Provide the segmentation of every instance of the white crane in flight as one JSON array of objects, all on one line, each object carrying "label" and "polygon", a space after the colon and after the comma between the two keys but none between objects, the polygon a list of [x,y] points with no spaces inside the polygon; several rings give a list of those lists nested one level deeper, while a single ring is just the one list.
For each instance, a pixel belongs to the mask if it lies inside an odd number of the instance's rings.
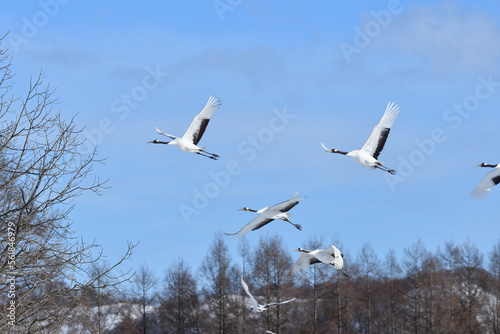
[{"label": "white crane in flight", "polygon": [[493,165],[491,164],[482,163],[475,167],[487,167],[494,168],[494,170],[487,173],[479,184],[473,189],[469,195],[474,199],[479,200],[483,199],[490,190],[496,185],[500,183],[500,164]]},{"label": "white crane in flight", "polygon": [[237,237],[241,237],[247,233],[258,229],[266,225],[276,219],[285,221],[289,223],[299,230],[303,229],[301,225],[292,223],[289,219],[291,216],[291,214],[287,212],[295,206],[302,200],[306,197],[297,197],[298,191],[294,193],[291,199],[280,203],[270,207],[265,207],[259,210],[254,210],[247,207],[237,210],[240,211],[249,211],[259,213],[259,215],[249,223],[243,227],[240,231],[231,234],[225,233],[227,235],[236,235]]},{"label": "white crane in flight", "polygon": [[400,111],[399,107],[393,102],[389,103],[383,116],[377,125],[373,129],[369,137],[361,149],[348,152],[341,151],[336,149],[328,149],[322,142],[321,145],[327,153],[337,153],[349,156],[351,156],[359,165],[373,169],[377,168],[385,171],[393,175],[397,172],[395,170],[385,167],[383,162],[379,161],[378,158],[384,146],[392,126]]},{"label": "white crane in flight", "polygon": [[271,303],[263,305],[259,304],[255,298],[249,291],[248,285],[246,283],[243,279],[243,276],[241,276],[241,283],[245,291],[249,297],[251,302],[250,310],[254,311],[255,312],[262,312],[268,309],[270,306],[274,306],[283,304],[288,303],[295,300],[297,298],[293,298],[289,300],[278,302]]},{"label": "white crane in flight", "polygon": [[202,111],[194,117],[189,127],[181,138],[163,132],[156,127],[156,131],[160,134],[168,137],[174,140],[172,140],[167,142],[158,140],[154,140],[147,143],[160,144],[167,144],[174,145],[185,152],[198,154],[214,160],[216,160],[220,157],[216,154],[210,153],[205,151],[204,147],[198,145],[214,112],[218,109],[222,102],[214,96],[211,96]]},{"label": "white crane in flight", "polygon": [[331,245],[329,248],[325,249],[309,250],[300,248],[293,250],[301,252],[301,253],[293,269],[292,274],[295,277],[301,269],[304,273],[308,269],[310,265],[315,264],[320,262],[325,264],[332,265],[346,277],[349,275],[343,271],[343,254],[335,246]]}]

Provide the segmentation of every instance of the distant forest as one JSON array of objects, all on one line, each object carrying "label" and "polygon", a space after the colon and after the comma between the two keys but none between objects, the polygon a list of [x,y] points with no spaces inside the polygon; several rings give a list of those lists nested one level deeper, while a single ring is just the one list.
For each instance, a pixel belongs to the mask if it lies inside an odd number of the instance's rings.
[{"label": "distant forest", "polygon": [[[133,278],[128,297],[121,297],[102,289],[98,291],[87,291],[87,308],[100,304],[99,320],[94,312],[82,314],[73,320],[76,328],[98,333],[267,333],[348,333],[500,333],[500,240],[488,254],[481,254],[473,242],[469,241],[459,245],[449,241],[433,252],[427,250],[420,239],[405,249],[400,260],[392,249],[381,259],[368,242],[357,253],[345,255],[345,269],[350,276],[345,278],[330,265],[313,264],[306,273],[292,277],[291,272],[296,258],[284,246],[282,238],[276,235],[263,236],[256,247],[250,248],[245,238],[238,240],[239,259],[231,259],[227,245],[229,240],[217,232],[200,268],[192,268],[180,258],[166,270],[164,277],[156,278],[148,267],[142,267]],[[261,305],[297,297],[295,301],[268,309],[262,313],[251,312],[248,307],[248,298],[240,284],[241,274]],[[319,238],[313,238],[304,245],[310,249],[329,247]],[[106,311],[121,315],[118,322],[110,323]],[[99,331],[95,331],[96,321],[103,321]],[[120,305],[119,312],[109,305]]]}]

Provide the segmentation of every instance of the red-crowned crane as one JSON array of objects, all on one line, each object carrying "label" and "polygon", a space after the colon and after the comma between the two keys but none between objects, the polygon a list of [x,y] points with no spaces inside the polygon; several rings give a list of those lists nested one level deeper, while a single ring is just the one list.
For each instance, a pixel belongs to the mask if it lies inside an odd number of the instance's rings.
[{"label": "red-crowned crane", "polygon": [[218,109],[222,102],[214,96],[210,96],[209,100],[201,112],[194,117],[189,127],[181,138],[163,132],[156,127],[156,131],[160,134],[174,139],[168,142],[156,140],[151,141],[147,143],[162,144],[167,144],[174,145],[185,152],[198,154],[214,160],[216,160],[220,157],[216,154],[210,153],[205,151],[204,147],[198,145],[214,112]]},{"label": "red-crowned crane", "polygon": [[320,263],[320,262],[325,264],[332,265],[346,277],[349,275],[343,271],[343,254],[335,246],[331,245],[329,248],[325,249],[309,250],[300,248],[293,250],[301,252],[301,253],[293,269],[292,274],[295,276],[301,269],[304,273],[308,269],[311,264]]},{"label": "red-crowned crane", "polygon": [[496,185],[500,183],[500,164],[493,165],[491,164],[482,163],[475,167],[487,167],[494,168],[494,170],[487,173],[479,184],[471,191],[470,195],[473,199],[480,200],[485,197],[488,192]]},{"label": "red-crowned crane", "polygon": [[327,153],[337,153],[349,156],[351,156],[359,165],[373,169],[377,168],[385,171],[393,175],[397,172],[395,170],[385,167],[383,162],[379,161],[378,158],[385,144],[391,128],[400,111],[399,107],[393,102],[388,104],[385,112],[378,124],[373,129],[369,137],[361,149],[348,152],[341,151],[336,149],[327,149],[323,143],[320,143]]},{"label": "red-crowned crane", "polygon": [[270,207],[265,207],[259,210],[254,210],[247,207],[237,210],[240,211],[249,211],[254,212],[260,214],[256,218],[246,225],[239,231],[231,234],[225,233],[227,235],[235,235],[238,237],[242,236],[249,232],[256,230],[266,225],[276,219],[285,221],[289,223],[299,230],[303,229],[301,225],[292,223],[289,219],[291,216],[291,214],[287,212],[295,206],[302,200],[306,197],[297,197],[298,191],[293,194],[292,198],[288,200],[275,205]]},{"label": "red-crowned crane", "polygon": [[271,303],[263,305],[259,304],[258,303],[254,296],[249,292],[249,290],[248,286],[243,279],[243,276],[241,276],[241,283],[245,291],[249,297],[250,299],[251,304],[250,306],[250,310],[256,312],[262,312],[266,310],[271,306],[274,306],[283,304],[288,303],[295,300],[296,298],[289,299],[284,301]]}]

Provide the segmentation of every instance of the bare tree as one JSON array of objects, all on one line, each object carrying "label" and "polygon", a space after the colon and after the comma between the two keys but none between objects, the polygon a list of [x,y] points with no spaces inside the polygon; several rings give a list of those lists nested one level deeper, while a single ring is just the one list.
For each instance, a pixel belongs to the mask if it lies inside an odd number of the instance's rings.
[{"label": "bare tree", "polygon": [[439,290],[438,286],[441,278],[438,261],[435,255],[430,252],[428,252],[422,264],[422,295],[423,299],[422,308],[423,316],[425,323],[425,333],[434,334],[441,331],[437,330],[443,314],[442,308],[439,302],[440,297],[438,292]]},{"label": "bare tree", "polygon": [[369,242],[366,242],[358,254],[357,260],[361,273],[363,281],[363,289],[359,289],[359,297],[361,302],[365,306],[361,309],[365,312],[361,312],[361,318],[359,319],[360,325],[364,327],[364,332],[371,334],[372,332],[372,294],[371,283],[374,276],[376,275],[377,265],[379,261],[374,249]]},{"label": "bare tree", "polygon": [[199,333],[199,320],[197,314],[197,310],[199,306],[199,295],[197,289],[197,283],[189,268],[181,258],[176,263],[171,266],[166,273],[163,283],[163,289],[160,295],[161,302],[159,309],[160,326],[164,333],[174,333],[178,334]]},{"label": "bare tree", "polygon": [[154,313],[151,309],[156,298],[156,292],[152,289],[156,286],[157,280],[153,272],[146,264],[142,264],[132,280],[131,295],[132,295],[141,319],[142,329],[142,333],[144,334],[148,333],[148,313]]},{"label": "bare tree", "polygon": [[458,272],[458,276],[460,284],[460,297],[463,313],[461,328],[463,332],[474,333],[482,333],[482,324],[479,323],[477,315],[480,313],[481,309],[480,307],[483,303],[483,299],[480,279],[483,257],[475,245],[475,244],[468,240],[460,247],[460,262],[461,266]]},{"label": "bare tree", "polygon": [[[100,259],[102,252],[95,243],[86,243],[75,235],[69,214],[75,204],[75,198],[87,191],[99,193],[104,184],[92,172],[93,165],[100,162],[96,157],[95,150],[88,154],[80,153],[79,148],[82,142],[74,118],[67,121],[62,118],[61,114],[52,110],[56,102],[53,90],[43,84],[44,74],[31,79],[25,95],[14,97],[14,85],[10,62],[4,50],[0,50],[0,221],[0,237],[3,242],[0,251],[0,274],[9,277],[11,284],[0,286],[0,298],[1,312],[14,305],[13,319],[0,317],[0,329],[4,330],[13,325],[21,332],[34,332],[38,331],[57,332],[79,304],[79,291],[96,284],[98,277],[89,278],[85,273],[91,265]],[[123,257],[98,276],[104,277],[131,255],[134,246],[129,243]],[[122,276],[113,284],[118,284],[128,277]]]},{"label": "bare tree", "polygon": [[217,232],[214,237],[211,247],[208,251],[207,255],[201,266],[200,271],[204,279],[205,283],[202,289],[202,293],[209,312],[202,318],[205,332],[224,334],[222,333],[231,333],[235,332],[235,324],[231,317],[230,304],[230,299],[232,291],[231,276],[231,260],[227,246],[224,241],[224,238],[221,232]]},{"label": "bare tree", "polygon": [[119,295],[119,287],[113,284],[114,283],[109,277],[103,276],[104,272],[108,271],[108,265],[106,261],[92,263],[92,266],[88,274],[90,279],[95,281],[95,285],[85,287],[81,292],[81,300],[80,305],[73,322],[81,331],[97,334],[104,333],[112,327],[120,312],[116,297]]},{"label": "bare tree", "polygon": [[[335,282],[335,288],[337,299],[337,317],[336,326],[339,333],[350,333],[352,327],[356,327],[354,319],[355,311],[358,307],[356,303],[356,291],[360,288],[351,279],[343,276],[338,270],[334,270],[333,274]],[[360,272],[358,264],[354,262],[352,264],[345,260],[344,265],[352,274],[351,276],[359,276],[359,272]],[[349,252],[338,242],[334,242],[334,244],[339,246],[342,250],[345,259],[349,259]]]},{"label": "bare tree", "polygon": [[[293,284],[291,273],[292,262],[288,251],[284,249],[282,237],[275,235],[268,235],[260,238],[256,253],[254,257],[253,266],[253,276],[256,290],[254,290],[257,294],[265,296],[265,303],[279,302],[287,298],[291,297],[291,288]],[[279,334],[282,330],[286,331],[289,327],[292,320],[290,312],[290,304],[283,304],[269,309],[266,313],[265,321],[267,325],[265,329],[270,330]]]},{"label": "bare tree", "polygon": [[442,285],[444,295],[444,300],[447,310],[447,316],[443,317],[444,327],[445,332],[450,333],[454,333],[458,332],[456,319],[456,314],[458,306],[459,297],[457,293],[456,284],[456,274],[458,265],[460,261],[460,253],[459,248],[452,240],[445,243],[443,250],[438,247],[438,258],[442,269],[443,267],[446,278]]},{"label": "bare tree", "polygon": [[247,296],[242,287],[241,282],[242,271],[237,265],[231,266],[229,274],[231,287],[230,289],[232,296],[228,301],[230,306],[230,315],[233,320],[231,321],[234,325],[234,332],[239,333],[247,332],[248,330],[247,324],[249,323],[251,328],[253,322],[254,322],[250,315],[250,311],[247,304],[246,299]]},{"label": "bare tree", "polygon": [[252,256],[250,247],[247,239],[245,235],[239,239],[238,244],[238,254],[241,256],[242,260],[242,273],[245,277],[247,267],[252,261]]},{"label": "bare tree", "polygon": [[380,274],[385,287],[384,299],[384,304],[387,328],[387,332],[391,334],[395,334],[399,326],[397,319],[399,301],[400,279],[402,271],[395,254],[395,249],[390,249],[386,255]]},{"label": "bare tree", "polygon": [[[252,258],[251,250],[246,236],[243,236],[238,243],[238,252],[242,259],[242,265],[241,269],[242,273],[241,273],[245,278],[247,271],[247,265],[251,264]],[[247,332],[247,322],[249,311],[245,304],[245,300],[243,297],[241,305],[236,305],[237,309],[241,311],[237,314],[242,319],[238,321],[238,328],[241,333],[244,334]],[[241,291],[241,284],[238,277],[236,280],[236,291]]]},{"label": "bare tree", "polygon": [[406,287],[404,295],[408,300],[408,305],[405,310],[408,317],[413,328],[413,332],[416,334],[422,332],[423,328],[422,321],[422,269],[423,263],[427,255],[427,251],[419,238],[416,243],[414,243],[404,250],[405,256],[404,262],[403,262],[406,269],[406,280],[405,278]]},{"label": "bare tree", "polygon": [[489,254],[489,261],[490,259],[489,268],[491,273],[493,277],[492,283],[492,294],[495,297],[489,300],[489,331],[494,334],[500,334],[500,241],[499,239]]}]

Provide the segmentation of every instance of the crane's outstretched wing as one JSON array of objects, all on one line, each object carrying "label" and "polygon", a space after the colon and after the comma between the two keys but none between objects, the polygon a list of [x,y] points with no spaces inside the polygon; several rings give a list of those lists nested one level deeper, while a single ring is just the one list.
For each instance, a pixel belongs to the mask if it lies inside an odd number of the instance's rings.
[{"label": "crane's outstretched wing", "polygon": [[265,218],[261,213],[259,216],[258,216],[249,223],[246,225],[239,231],[235,233],[229,234],[231,233],[223,233],[228,236],[235,235],[238,237],[240,237],[250,232],[258,229],[266,225],[274,220],[274,219]]},{"label": "crane's outstretched wing", "polygon": [[217,110],[221,104],[221,101],[214,96],[211,96],[202,111],[194,117],[188,129],[184,134],[182,138],[191,142],[197,145],[205,131],[208,124],[215,110]]},{"label": "crane's outstretched wing", "polygon": [[307,270],[311,264],[322,262],[319,260],[314,256],[308,253],[301,253],[293,268],[292,273],[293,276],[296,276],[301,269],[303,272],[307,271]]},{"label": "crane's outstretched wing", "polygon": [[294,298],[293,298],[289,300],[278,302],[270,303],[262,306],[265,308],[267,308],[271,306],[274,306],[288,303],[296,300],[295,296]]},{"label": "crane's outstretched wing", "polygon": [[332,261],[330,263],[338,270],[342,270],[344,262],[343,261],[343,255],[335,246],[331,245],[326,251],[330,253],[333,257]]},{"label": "crane's outstretched wing", "polygon": [[331,153],[332,151],[332,149],[328,149],[322,142],[321,145],[325,151],[326,152]]},{"label": "crane's outstretched wing", "polygon": [[493,170],[486,174],[482,180],[469,194],[473,199],[478,200],[482,200],[491,189],[496,185],[500,183],[500,168],[496,168]]},{"label": "crane's outstretched wing", "polygon": [[331,245],[326,251],[333,255],[333,259],[331,263],[335,268],[337,270],[341,272],[345,277],[349,277],[349,276],[343,269],[344,263],[343,258],[343,254],[335,246]]},{"label": "crane's outstretched wing", "polygon": [[400,111],[399,106],[394,103],[390,101],[383,116],[377,125],[373,129],[371,133],[361,150],[368,153],[376,159],[377,159],[383,148],[387,139],[390,129],[398,115]]},{"label": "crane's outstretched wing", "polygon": [[257,301],[254,297],[249,291],[248,285],[246,283],[243,279],[243,276],[241,276],[241,283],[245,291],[250,298],[252,305],[255,310],[259,309],[259,305]]},{"label": "crane's outstretched wing", "polygon": [[330,248],[322,250],[318,250],[314,252],[314,256],[318,259],[318,262],[321,262],[325,264],[333,264],[336,258],[335,257],[334,251]]},{"label": "crane's outstretched wing", "polygon": [[162,135],[166,136],[172,139],[177,139],[177,137],[169,134],[165,133],[157,128],[156,126],[155,128],[157,132],[158,133]]},{"label": "crane's outstretched wing", "polygon": [[270,207],[269,210],[275,211],[286,212],[293,208],[295,206],[302,200],[306,198],[307,197],[297,197],[298,192],[299,191],[295,192],[291,199],[282,202]]}]

